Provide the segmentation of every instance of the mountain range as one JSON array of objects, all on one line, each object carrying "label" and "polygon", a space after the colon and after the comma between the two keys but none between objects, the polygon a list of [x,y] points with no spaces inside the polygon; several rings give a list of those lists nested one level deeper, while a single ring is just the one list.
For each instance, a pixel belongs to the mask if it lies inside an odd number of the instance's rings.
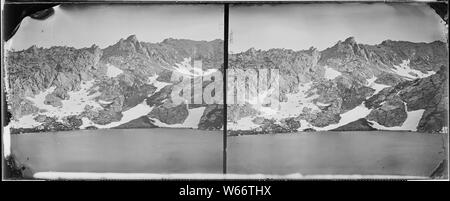
[{"label": "mountain range", "polygon": [[[252,48],[244,52],[229,55],[229,69],[279,69],[280,104],[278,112],[268,113],[249,102],[243,105],[227,104],[227,127],[229,135],[275,133],[306,131],[402,130],[432,133],[441,132],[448,127],[448,45],[443,42],[420,43],[387,40],[377,45],[358,44],[352,36],[322,51],[313,48],[297,51],[285,49],[256,50]],[[88,48],[58,47],[45,48],[33,46],[26,50],[5,52],[7,104],[11,119],[8,127],[12,133],[59,131],[78,129],[174,127],[213,130],[223,129],[224,108],[222,104],[173,104],[170,95],[177,81],[171,79],[172,72],[192,70],[195,60],[201,60],[203,70],[215,69],[223,72],[223,40],[203,41],[170,38],[158,43],[141,42],[133,35],[103,49],[95,45]],[[202,82],[204,88],[208,82]]]},{"label": "mountain range", "polygon": [[6,53],[5,62],[8,81],[6,88],[8,108],[11,117],[9,127],[12,133],[71,130],[76,129],[176,127],[184,128],[219,129],[223,128],[223,105],[215,104],[172,104],[170,94],[176,81],[170,80],[172,72],[191,70],[193,60],[201,60],[203,70],[214,69],[223,71],[223,41],[218,39],[211,41],[198,41],[170,38],[158,43],[149,43],[139,41],[134,34],[125,39],[121,39],[115,44],[102,49],[95,45],[88,48],[59,47],[41,48],[34,46],[22,51],[10,51]]},{"label": "mountain range", "polygon": [[446,43],[439,41],[428,43],[419,43],[387,40],[377,45],[358,44],[352,36],[343,41],[339,41],[333,46],[322,51],[316,49],[312,47],[308,50],[295,51],[287,49],[256,50],[252,48],[244,52],[230,55],[228,68],[245,70],[246,68],[267,69],[279,69],[280,106],[277,112],[269,112],[263,109],[257,109],[254,104],[232,105],[227,105],[227,125],[230,135],[268,133],[277,133],[303,131],[313,131],[394,130],[414,131],[431,133],[440,132],[448,128],[448,47]]}]

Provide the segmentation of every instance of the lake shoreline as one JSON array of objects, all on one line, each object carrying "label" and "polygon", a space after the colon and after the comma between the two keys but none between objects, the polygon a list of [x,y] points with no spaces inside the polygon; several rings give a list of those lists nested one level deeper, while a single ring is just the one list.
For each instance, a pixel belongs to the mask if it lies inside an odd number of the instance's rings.
[{"label": "lake shoreline", "polygon": [[246,132],[242,133],[234,132],[228,133],[227,131],[227,135],[228,137],[249,136],[255,136],[276,135],[294,135],[299,134],[297,135],[306,134],[317,134],[338,133],[350,133],[367,132],[371,132],[375,133],[379,132],[398,133],[416,133],[434,135],[446,135],[449,133],[426,133],[422,132],[412,131],[404,130],[406,131],[396,130],[380,130],[362,131],[358,131],[351,130],[347,131],[297,131],[291,132],[275,133],[271,132],[265,133],[252,133]]},{"label": "lake shoreline", "polygon": [[192,128],[173,128],[167,127],[169,128],[161,127],[155,127],[153,128],[106,128],[86,129],[74,129],[70,130],[52,131],[53,130],[46,131],[42,131],[22,132],[11,132],[11,135],[21,135],[34,134],[53,133],[61,133],[72,132],[80,131],[82,132],[87,131],[100,130],[98,131],[113,130],[147,130],[160,129],[183,130],[187,130],[206,131],[214,132],[217,131],[224,131],[222,130],[217,130],[211,129],[213,130],[208,130]]}]

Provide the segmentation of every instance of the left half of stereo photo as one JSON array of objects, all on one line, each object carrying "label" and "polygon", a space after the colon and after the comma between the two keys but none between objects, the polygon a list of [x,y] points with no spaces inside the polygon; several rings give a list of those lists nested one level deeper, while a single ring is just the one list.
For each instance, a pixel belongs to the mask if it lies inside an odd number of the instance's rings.
[{"label": "left half of stereo photo", "polygon": [[[5,23],[9,32],[4,34],[4,63],[2,67],[3,85],[3,117],[3,156],[6,160],[6,179],[151,179],[190,178],[223,173],[223,108],[224,6],[219,4],[61,4],[45,8],[17,5],[5,5]],[[30,14],[23,19],[16,12]]]}]

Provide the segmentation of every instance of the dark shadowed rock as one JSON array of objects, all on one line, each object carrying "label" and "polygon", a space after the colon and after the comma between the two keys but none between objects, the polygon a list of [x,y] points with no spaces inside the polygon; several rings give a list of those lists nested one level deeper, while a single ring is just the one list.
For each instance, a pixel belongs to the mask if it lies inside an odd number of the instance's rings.
[{"label": "dark shadowed rock", "polygon": [[332,131],[370,131],[377,130],[371,126],[373,125],[373,124],[369,122],[364,118],[362,118],[355,121],[349,123],[345,125],[339,127],[335,129],[332,129]]},{"label": "dark shadowed rock", "polygon": [[61,107],[62,105],[61,98],[55,96],[55,94],[51,93],[53,94],[47,94],[49,95],[45,96],[44,104],[53,106],[54,107]]},{"label": "dark shadowed rock", "polygon": [[120,125],[114,128],[120,129],[131,128],[154,128],[158,126],[155,126],[149,118],[145,115],[145,116],[140,117],[131,121]]},{"label": "dark shadowed rock", "polygon": [[181,104],[177,106],[175,106],[161,105],[157,107],[156,107],[147,115],[151,118],[155,118],[166,124],[179,124],[183,123],[188,116],[189,114],[186,104]]},{"label": "dark shadowed rock", "polygon": [[388,100],[384,103],[380,107],[376,109],[371,111],[369,115],[368,114],[367,119],[371,121],[375,121],[380,124],[387,127],[401,126],[406,119],[407,118],[407,114],[405,109],[405,105],[402,100],[398,99],[394,99],[392,100]]},{"label": "dark shadowed rock", "polygon": [[212,105],[208,105],[205,109],[198,126],[199,129],[210,130],[217,130],[222,128],[223,126],[223,114],[224,112],[223,105],[214,104]]},{"label": "dark shadowed rock", "polygon": [[[369,98],[365,103],[366,107],[371,108],[375,108],[368,117],[369,120],[374,120],[381,124],[381,122],[386,122],[385,125],[401,125],[400,122],[404,118],[404,113],[401,104],[399,102],[404,102],[408,111],[413,111],[423,109],[425,110],[420,121],[417,130],[423,132],[439,132],[444,126],[448,126],[447,121],[448,118],[446,114],[448,110],[448,92],[447,67],[442,66],[440,70],[435,74],[425,78],[408,81],[404,81],[394,86],[385,89],[376,95]],[[388,103],[397,102],[398,107],[394,108],[390,107],[391,111],[385,111],[381,109],[381,103]]]}]

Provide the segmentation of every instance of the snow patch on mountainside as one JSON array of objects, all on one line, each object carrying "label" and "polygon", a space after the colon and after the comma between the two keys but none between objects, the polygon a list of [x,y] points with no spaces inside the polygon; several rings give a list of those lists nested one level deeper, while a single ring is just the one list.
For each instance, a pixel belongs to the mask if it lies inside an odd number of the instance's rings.
[{"label": "snow patch on mountainside", "polygon": [[54,108],[53,106],[44,104],[45,102],[45,97],[49,94],[53,93],[53,92],[56,88],[57,87],[53,86],[39,93],[34,95],[34,97],[26,97],[26,99],[30,100],[34,105],[40,109],[45,109],[45,110]]},{"label": "snow patch on mountainside", "polygon": [[[246,117],[240,119],[235,122],[228,122],[227,129],[232,130],[249,130],[254,129],[259,127],[259,125],[254,123],[252,120],[257,117],[261,117],[267,119],[271,119],[280,120],[286,118],[292,117],[296,117],[303,113],[303,109],[309,109],[312,113],[321,111],[317,104],[321,103],[315,103],[312,101],[320,95],[315,94],[313,95],[308,95],[308,91],[312,88],[312,82],[308,82],[310,83],[299,84],[297,93],[286,94],[287,100],[286,102],[279,102],[278,108],[267,106],[267,107],[259,105],[253,104],[251,103],[256,103],[256,99],[264,99],[265,97],[261,97],[255,98],[248,102],[252,104],[254,109],[258,110],[260,114]],[[328,104],[322,104],[325,105],[330,105]]]},{"label": "snow patch on mountainside", "polygon": [[[69,99],[67,100],[61,100],[62,106],[58,107],[55,107],[51,105],[45,104],[45,97],[53,92],[57,88],[53,86],[38,94],[34,95],[34,97],[27,97],[28,100],[32,101],[34,105],[40,109],[40,114],[45,115],[51,117],[55,117],[60,120],[65,116],[81,114],[86,106],[91,106],[95,109],[102,107],[95,100],[96,97],[100,95],[98,92],[89,95],[91,89],[94,83],[94,79],[90,81],[87,81],[81,84],[80,87],[81,89],[77,91],[68,91]],[[19,121],[27,121],[24,119]],[[30,117],[24,117],[27,119]],[[24,122],[24,126],[26,123]]]},{"label": "snow patch on mountainside", "polygon": [[372,78],[368,79],[367,80],[368,84],[365,86],[367,86],[375,90],[376,91],[372,94],[374,95],[378,93],[385,88],[390,87],[392,86],[386,85],[375,83],[375,80],[377,80],[377,77],[373,76]]},{"label": "snow patch on mountainside", "polygon": [[310,123],[303,119],[301,119],[300,122],[300,127],[296,130],[299,131],[303,131],[303,130],[311,128],[316,128],[310,124]]},{"label": "snow patch on mountainside", "polygon": [[107,68],[107,70],[106,75],[111,78],[117,77],[119,75],[123,73],[123,71],[115,66],[110,64],[106,64]]},{"label": "snow patch on mountainside", "polygon": [[198,125],[206,107],[198,107],[200,108],[187,109],[189,110],[189,114],[187,118],[185,120],[183,124],[185,126],[189,128],[198,128]]},{"label": "snow patch on mountainside", "polygon": [[71,97],[67,100],[62,100],[62,104],[63,104],[62,108],[58,108],[60,109],[59,111],[62,116],[73,115],[77,115],[84,111],[84,108],[89,105],[93,107],[94,108],[101,109],[101,107],[95,100],[96,97],[100,96],[100,92],[96,92],[90,95],[90,90],[94,84],[95,80],[91,80],[81,84],[81,89],[78,91],[71,91],[67,94]]},{"label": "snow patch on mountainside", "polygon": [[330,68],[327,66],[323,67],[325,68],[325,72],[324,77],[327,79],[332,80],[337,77],[343,74],[340,73],[340,72],[332,68]]},{"label": "snow patch on mountainside", "polygon": [[[373,123],[372,127],[381,130],[392,130],[411,131],[417,131],[417,127],[423,114],[425,111],[425,109],[419,109],[421,110],[417,110],[408,112],[407,113],[407,118],[403,123],[401,126],[390,127],[386,127],[377,123],[378,122],[372,121],[368,121],[372,123]],[[405,102],[405,108],[407,106]],[[407,109],[407,108],[406,109],[407,112]]]},{"label": "snow patch on mountainside", "polygon": [[112,128],[131,121],[136,119],[149,113],[150,113],[153,108],[148,105],[145,100],[143,102],[123,112],[122,113],[122,117],[120,121],[112,122],[108,124],[104,125],[96,124],[89,120],[90,119],[84,118],[82,119],[83,123],[81,127],[79,128],[85,128],[88,126],[95,126],[98,128]]},{"label": "snow patch on mountainside", "polygon": [[[54,106],[45,104],[45,97],[53,92],[57,88],[53,86],[38,94],[34,95],[34,97],[27,97],[27,99],[33,102],[34,106],[38,107],[40,111],[39,114],[27,115],[22,117],[18,120],[14,120],[10,123],[11,128],[32,128],[37,127],[43,123],[41,123],[36,121],[35,119],[37,115],[44,115],[49,117],[53,117],[60,121],[65,117],[72,115],[78,115],[82,113],[87,106],[91,106],[94,110],[103,108],[98,104],[112,103],[100,100],[96,103],[95,98],[101,95],[97,92],[90,95],[90,91],[95,81],[93,80],[81,83],[80,90],[76,91],[68,91],[69,100],[61,100],[62,105],[59,107],[54,107]],[[88,118],[83,118],[83,124],[81,128],[86,128],[84,127],[95,124],[91,123],[86,123]]]},{"label": "snow patch on mountainside", "polygon": [[37,116],[35,115],[29,114],[29,115],[22,116],[20,119],[16,120],[12,120],[9,125],[12,128],[33,128],[38,126],[42,124],[34,119]]},{"label": "snow patch on mountainside", "polygon": [[321,110],[317,105],[313,103],[313,100],[319,96],[317,94],[309,96],[307,92],[312,88],[312,82],[303,84],[299,84],[298,89],[300,90],[296,93],[286,94],[287,102],[279,102],[279,109],[274,114],[270,114],[262,115],[264,117],[271,119],[271,118],[280,119],[289,117],[293,117],[297,116],[303,112],[303,109],[307,108],[311,109],[311,112],[317,112]]},{"label": "snow patch on mountainside", "polygon": [[[174,68],[173,69],[174,71],[183,75],[191,77],[204,76],[211,74],[217,71],[217,69],[211,69],[203,70],[201,65],[197,66],[193,66],[191,65],[191,61],[192,61],[190,57],[186,58],[184,58],[184,60],[180,63],[176,63]],[[198,61],[194,61],[194,65],[196,62]]]},{"label": "snow patch on mountainside", "polygon": [[235,122],[227,122],[227,129],[230,130],[250,130],[258,128],[261,125],[256,124],[252,121],[255,117],[254,116],[252,117],[248,116],[250,117],[244,117],[240,119]]},{"label": "snow patch on mountainside", "polygon": [[403,60],[401,64],[397,65],[394,65],[394,67],[393,71],[397,74],[401,76],[405,77],[410,80],[420,78],[424,78],[432,75],[436,73],[437,72],[431,71],[426,72],[428,73],[422,73],[421,71],[417,70],[411,68],[409,64],[410,64],[410,60]]},{"label": "snow patch on mountainside", "polygon": [[101,104],[107,105],[113,103],[112,101],[99,100],[97,101]]},{"label": "snow patch on mountainside", "polygon": [[307,108],[311,110],[310,112],[319,112],[320,108],[312,101],[319,96],[316,94],[312,95],[308,95],[308,91],[312,88],[312,82],[307,83],[298,85],[298,92],[296,93],[285,94],[287,98],[287,102],[279,102],[278,108],[268,106],[268,107],[252,104],[256,102],[256,99],[260,99],[262,100],[268,97],[259,97],[254,100],[249,102],[255,107],[252,107],[256,109],[261,113],[256,117],[262,117],[268,119],[281,119],[291,117],[295,117],[299,115],[303,112],[303,109]]},{"label": "snow patch on mountainside", "polygon": [[177,124],[167,124],[162,122],[157,119],[153,118],[148,118],[153,121],[154,125],[161,127],[172,128],[192,128],[197,129],[198,127],[198,125],[206,107],[197,107],[199,108],[188,109],[189,114],[187,118],[185,119],[183,123]]},{"label": "snow patch on mountainside", "polygon": [[329,103],[327,104],[319,102],[316,102],[316,105],[319,106],[325,107],[331,105]]},{"label": "snow patch on mountainside", "polygon": [[339,123],[335,124],[333,124],[323,127],[316,127],[313,129],[315,129],[319,131],[331,130],[347,124],[359,119],[365,117],[373,110],[366,108],[363,102],[362,104],[342,114],[340,114],[341,119],[340,119]]},{"label": "snow patch on mountainside", "polygon": [[277,115],[278,119],[283,118],[297,116],[302,113],[303,109],[307,108],[311,109],[311,112],[317,111],[321,110],[314,104],[312,100],[320,96],[316,94],[309,96],[307,92],[311,89],[312,85],[312,81],[308,83],[304,84],[299,84],[298,88],[299,92],[298,93],[290,94],[286,94],[287,98],[287,102],[280,102],[280,109],[281,110],[277,111]]},{"label": "snow patch on mountainside", "polygon": [[[86,106],[92,106],[94,109],[102,107],[94,100],[100,93],[96,93],[89,95],[89,91],[92,87],[94,83],[94,80],[85,82],[80,85],[81,90],[66,92],[69,96],[69,100],[61,100],[62,106],[58,107],[53,107],[55,106],[45,104],[45,97],[53,92],[57,88],[53,86],[38,94],[34,95],[34,97],[25,97],[29,100],[40,110],[39,114],[45,115],[49,117],[54,117],[61,121],[63,117],[72,115],[76,115],[81,114]],[[33,115],[28,115],[21,117],[18,121],[14,121],[13,128],[19,128],[15,126],[19,124],[21,128],[30,128],[37,125],[41,125],[32,119],[37,116],[37,114]]]},{"label": "snow patch on mountainside", "polygon": [[86,117],[84,117],[80,120],[82,120],[82,125],[78,128],[82,129],[86,129],[84,128],[91,126],[96,126],[96,124]]},{"label": "snow patch on mountainside", "polygon": [[[161,82],[157,80],[158,76],[159,75],[155,74],[154,75],[148,78],[148,82],[147,83],[152,85],[157,88],[154,93],[156,93],[166,86],[171,84],[172,83]],[[149,96],[151,96],[150,94]]]}]

